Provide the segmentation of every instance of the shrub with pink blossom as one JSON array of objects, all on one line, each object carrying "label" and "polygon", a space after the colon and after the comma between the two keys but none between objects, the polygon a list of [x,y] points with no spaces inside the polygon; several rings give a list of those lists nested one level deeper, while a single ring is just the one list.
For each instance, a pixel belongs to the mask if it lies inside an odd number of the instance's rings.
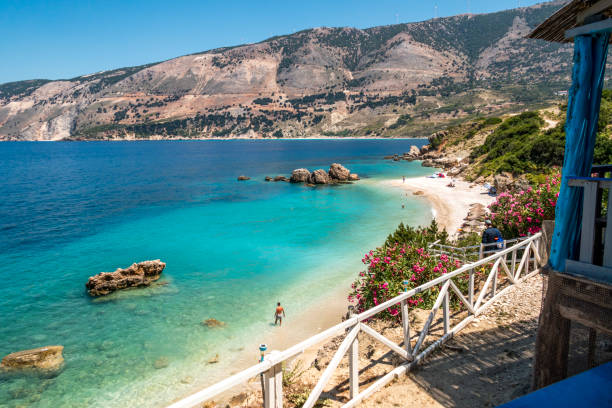
[{"label": "shrub with pink blossom", "polygon": [[[438,257],[429,254],[424,248],[407,244],[396,243],[378,248],[367,253],[361,261],[367,265],[367,270],[360,273],[358,278],[352,285],[352,291],[348,298],[350,302],[356,303],[357,312],[362,312],[397,296],[404,288],[403,281],[409,281],[408,289],[416,287],[454,270],[461,265],[458,261],[453,261],[445,255]],[[408,302],[411,308],[428,308],[432,307],[439,292],[439,285],[410,298]],[[400,318],[400,312],[399,305],[393,305],[377,316],[389,319]],[[465,293],[468,284],[467,277],[462,277],[453,280]],[[457,305],[458,299],[452,298],[451,303]]]},{"label": "shrub with pink blossom", "polygon": [[534,234],[540,231],[543,220],[547,220],[554,219],[556,202],[559,194],[560,182],[560,173],[556,172],[546,178],[544,182],[520,191],[512,193],[505,192],[500,194],[495,202],[489,206],[491,213],[491,219],[494,225],[501,231],[504,238],[509,239],[530,234]]}]

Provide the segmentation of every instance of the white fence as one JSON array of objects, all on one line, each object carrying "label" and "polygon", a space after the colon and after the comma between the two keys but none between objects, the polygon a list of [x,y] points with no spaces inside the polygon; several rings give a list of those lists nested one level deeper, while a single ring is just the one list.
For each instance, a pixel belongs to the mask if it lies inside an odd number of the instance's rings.
[{"label": "white fence", "polygon": [[[388,383],[394,378],[409,371],[425,357],[468,324],[503,293],[518,282],[537,272],[542,262],[540,254],[541,232],[476,262],[462,266],[458,269],[408,291],[401,293],[396,297],[346,320],[283,351],[270,352],[262,362],[238,373],[173,404],[168,408],[190,408],[214,398],[220,394],[261,374],[263,379],[264,408],[281,408],[283,404],[282,364],[305,350],[346,331],[345,337],[304,404],[304,408],[314,407],[344,355],[348,352],[349,370],[350,400],[342,407],[353,407]],[[358,353],[359,347],[357,336],[361,331],[383,344],[405,361],[364,390],[359,389]],[[435,286],[439,286],[440,291],[424,325],[413,346],[411,341],[408,299]],[[380,334],[364,322],[395,304],[401,304],[403,343],[399,345]],[[455,294],[468,315],[453,326],[449,308],[451,292]],[[441,307],[443,315],[443,335],[425,347],[426,340],[437,313]],[[475,289],[475,273],[483,268],[490,268],[483,286]],[[463,294],[454,280],[468,276],[468,294]],[[498,292],[498,283],[500,272],[506,286]]]}]

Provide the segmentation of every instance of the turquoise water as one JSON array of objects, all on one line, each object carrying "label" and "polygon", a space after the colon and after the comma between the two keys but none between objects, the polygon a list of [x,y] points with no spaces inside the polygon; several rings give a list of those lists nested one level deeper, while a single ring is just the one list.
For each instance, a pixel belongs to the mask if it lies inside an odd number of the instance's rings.
[{"label": "turquoise water", "polygon": [[[51,344],[64,344],[65,368],[53,378],[0,376],[0,407],[163,406],[175,398],[231,373],[229,365],[248,349],[253,349],[268,336],[275,301],[281,301],[289,313],[301,311],[340,287],[346,287],[361,268],[362,253],[380,244],[401,220],[413,225],[429,222],[431,214],[425,203],[378,184],[380,180],[429,174],[417,163],[383,161],[384,154],[406,151],[416,141],[269,141],[247,142],[17,144],[0,144],[0,153],[9,158],[0,169],[10,176],[0,185],[8,198],[2,206],[0,270],[4,285],[0,289],[0,354]],[[159,258],[168,264],[160,281],[166,284],[91,300],[83,288],[88,276],[143,260]],[[312,188],[297,184],[263,182],[265,175],[287,174],[295,167],[326,168],[336,160],[365,177],[355,184]],[[211,317],[228,323],[223,329],[207,329],[200,322]],[[243,173],[252,177],[251,181],[237,183],[235,176]],[[205,363],[218,353],[222,362],[214,366]]]}]

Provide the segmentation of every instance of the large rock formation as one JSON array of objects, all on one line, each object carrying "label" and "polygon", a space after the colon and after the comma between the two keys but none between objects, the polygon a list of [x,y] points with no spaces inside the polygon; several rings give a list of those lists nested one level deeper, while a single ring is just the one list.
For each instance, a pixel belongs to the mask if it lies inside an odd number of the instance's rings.
[{"label": "large rock formation", "polygon": [[345,167],[340,164],[336,163],[333,163],[330,167],[329,171],[329,175],[331,179],[342,181],[347,181],[349,178],[350,171]]},{"label": "large rock formation", "polygon": [[94,276],[90,277],[86,285],[88,293],[92,296],[106,295],[118,290],[136,287],[143,287],[148,286],[159,278],[166,265],[158,259],[136,263],[125,269],[118,268],[115,272],[103,272]]},{"label": "large rock formation", "polygon": [[304,168],[294,169],[293,171],[290,178],[290,182],[293,183],[308,182],[310,178],[311,174],[310,171]]},{"label": "large rock formation", "polygon": [[313,172],[310,176],[309,182],[312,184],[327,184],[330,182],[330,178],[328,174],[325,170],[321,169],[318,169],[314,171]]},{"label": "large rock formation", "polygon": [[20,351],[9,354],[2,359],[0,366],[3,370],[13,370],[34,369],[44,371],[55,371],[61,368],[64,361],[62,352],[64,347],[59,345],[47,346],[34,349]]}]

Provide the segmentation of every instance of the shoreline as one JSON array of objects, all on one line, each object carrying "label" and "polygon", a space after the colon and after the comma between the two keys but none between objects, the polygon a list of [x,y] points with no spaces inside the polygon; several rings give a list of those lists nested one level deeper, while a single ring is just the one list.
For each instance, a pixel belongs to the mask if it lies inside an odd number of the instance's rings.
[{"label": "shoreline", "polygon": [[[433,218],[453,236],[461,225],[472,203],[480,203],[486,206],[495,199],[484,192],[484,187],[462,180],[454,179],[456,188],[446,187],[451,178],[429,178],[425,176],[407,178],[403,183],[401,179],[386,179],[375,182],[378,185],[400,191],[411,199],[419,198],[426,200],[431,208]],[[266,354],[276,350],[282,351],[308,338],[341,322],[349,304],[346,298],[351,288],[343,282],[298,313],[290,313],[283,322],[283,326],[274,328],[263,338],[268,347]],[[215,401],[225,404],[241,395],[258,392],[260,385],[258,381],[249,381],[240,388],[236,387],[219,395]],[[304,350],[293,358],[292,361],[301,361],[302,367],[306,369],[311,366],[325,341]],[[238,365],[233,367],[228,376],[256,364],[259,357],[258,350],[250,350],[243,357],[235,360]],[[417,191],[423,191],[423,195],[412,195]],[[252,359],[252,364],[243,364]],[[452,199],[449,199],[448,193],[452,193]]]},{"label": "shoreline", "polygon": [[[456,235],[470,209],[471,204],[478,203],[487,206],[495,201],[495,197],[490,196],[480,185],[456,178],[452,179],[455,184],[453,188],[447,186],[451,179],[450,177],[442,178],[416,177],[406,178],[404,183],[401,179],[395,180],[385,180],[380,183],[393,188],[399,189],[416,197],[421,197],[429,202],[432,208],[432,214],[440,226],[444,227],[451,237]],[[417,192],[423,192],[420,194],[413,194]]]}]

